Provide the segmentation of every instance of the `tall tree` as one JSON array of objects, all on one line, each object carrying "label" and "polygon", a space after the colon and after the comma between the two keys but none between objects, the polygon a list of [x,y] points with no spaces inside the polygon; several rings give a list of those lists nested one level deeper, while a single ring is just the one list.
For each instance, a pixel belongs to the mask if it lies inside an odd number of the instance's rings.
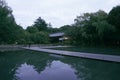
[{"label": "tall tree", "polygon": [[7,6],[6,2],[4,0],[0,0],[0,44],[5,43],[15,43],[18,39],[19,41],[18,37],[19,38],[18,34],[22,34],[17,32],[21,31],[20,28],[21,30],[20,26],[17,25],[15,21],[14,16],[12,14],[12,9],[11,8]]},{"label": "tall tree", "polygon": [[26,30],[30,33],[34,33],[38,32],[38,29],[36,27],[30,26],[29,27],[28,26]]},{"label": "tall tree", "polygon": [[108,36],[114,33],[115,29],[114,26],[111,25],[106,21],[107,17],[107,13],[103,12],[105,11],[99,10],[98,12],[92,13],[86,13],[82,15],[76,17],[78,18],[75,19],[75,23],[72,25],[77,28],[72,28],[69,33],[68,35],[70,35],[70,37],[75,41],[73,42],[87,45],[97,45],[103,43],[101,44],[106,44],[105,41],[107,41],[109,37]]},{"label": "tall tree", "polygon": [[40,17],[35,21],[33,27],[34,25],[37,29],[38,28],[39,31],[46,31],[47,29],[47,23],[44,21],[46,20],[44,20]]},{"label": "tall tree", "polygon": [[119,21],[120,17],[120,5],[115,7],[109,12],[108,17],[108,22],[116,27],[116,28],[120,33],[120,19]]},{"label": "tall tree", "polygon": [[116,45],[120,46],[120,19],[119,21],[120,17],[120,5],[119,5],[115,7],[109,12],[108,17],[108,21],[111,25],[115,26],[116,30],[116,32],[117,33],[113,34],[112,39],[114,41],[115,45]]}]

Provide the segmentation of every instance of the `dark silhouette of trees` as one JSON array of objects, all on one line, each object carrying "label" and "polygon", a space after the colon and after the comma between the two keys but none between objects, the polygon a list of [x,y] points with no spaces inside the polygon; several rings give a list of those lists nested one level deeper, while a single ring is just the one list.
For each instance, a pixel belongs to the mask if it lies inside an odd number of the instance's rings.
[{"label": "dark silhouette of trees", "polygon": [[49,35],[50,33],[61,32],[65,32],[67,37],[69,37],[69,40],[70,44],[85,45],[91,45],[89,46],[98,45],[120,45],[120,19],[119,21],[120,15],[120,6],[117,6],[112,9],[108,14],[102,10],[92,13],[85,13],[81,15],[76,17],[74,21],[75,21],[74,24],[70,25],[65,25],[59,28],[52,28],[52,27],[51,23],[47,24],[45,20],[40,17],[36,19],[33,25],[27,27],[27,29],[25,30],[19,25],[16,24],[14,17],[12,13],[12,9],[8,6],[4,0],[0,0],[0,44],[13,44],[17,42],[17,43],[21,44],[25,44],[32,43],[36,44],[41,43],[39,44],[45,43],[49,43]]},{"label": "dark silhouette of trees", "polygon": [[12,10],[8,5],[7,7],[7,3],[3,0],[0,0],[0,44],[12,44],[19,40],[20,38],[21,33],[22,35],[22,30],[23,30],[21,26],[20,28],[20,26],[16,24],[14,17],[12,14]]},{"label": "dark silhouette of trees", "polygon": [[30,26],[28,26],[26,30],[27,31],[30,33],[35,33],[39,31],[36,27]]},{"label": "dark silhouette of trees", "polygon": [[109,12],[108,17],[108,21],[110,24],[115,26],[118,32],[119,31],[120,33],[120,19],[119,21],[120,17],[120,4],[119,6],[113,7],[113,9]]},{"label": "dark silhouette of trees", "polygon": [[112,25],[115,27],[116,31],[112,36],[111,34],[111,40],[113,41],[114,45],[120,46],[120,19],[119,21],[120,17],[120,5],[119,5],[115,7],[113,7],[113,9],[109,12],[107,21]]},{"label": "dark silhouette of trees", "polygon": [[84,13],[83,15],[77,16],[76,20],[75,18],[75,22],[72,26],[74,27],[72,27],[68,30],[68,34],[71,38],[72,39],[72,43],[80,45],[105,45],[109,44],[108,41],[111,38],[110,35],[114,34],[115,30],[115,27],[107,22],[107,17],[108,17],[107,13],[103,12],[105,11],[99,10],[98,12],[92,13]]},{"label": "dark silhouette of trees", "polygon": [[44,20],[40,17],[35,21],[33,26],[35,27],[40,31],[46,31],[47,29],[47,23],[44,21],[46,20]]}]

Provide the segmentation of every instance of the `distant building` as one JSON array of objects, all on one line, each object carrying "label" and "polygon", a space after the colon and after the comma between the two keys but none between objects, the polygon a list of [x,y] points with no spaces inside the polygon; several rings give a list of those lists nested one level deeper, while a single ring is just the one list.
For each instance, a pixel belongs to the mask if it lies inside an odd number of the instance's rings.
[{"label": "distant building", "polygon": [[56,32],[58,33],[53,33],[49,35],[51,42],[54,43],[60,42],[67,39],[67,37],[65,37],[65,33],[63,32]]}]

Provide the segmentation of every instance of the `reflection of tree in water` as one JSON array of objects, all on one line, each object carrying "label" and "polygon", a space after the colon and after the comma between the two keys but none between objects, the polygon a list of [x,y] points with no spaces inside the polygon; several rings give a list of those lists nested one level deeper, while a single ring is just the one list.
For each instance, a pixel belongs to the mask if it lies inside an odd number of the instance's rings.
[{"label": "reflection of tree in water", "polygon": [[[18,61],[13,58],[15,56],[16,59],[18,56],[13,55],[12,56],[13,52],[1,52],[0,55],[0,80],[12,80],[13,79],[13,75],[15,72],[15,67],[17,66],[16,62]],[[21,62],[18,62],[18,64],[21,64]]]},{"label": "reflection of tree in water", "polygon": [[110,62],[101,61],[86,59],[76,58],[70,57],[66,57],[63,61],[63,62],[68,64],[71,65],[75,70],[76,68],[76,73],[79,79],[80,78],[82,80],[120,80],[120,76],[119,72],[120,74],[120,68],[119,70],[120,66],[120,63],[116,63]]},{"label": "reflection of tree in water", "polygon": [[76,70],[76,75],[77,75],[79,79],[84,80],[116,80],[120,79],[119,75],[120,76],[119,72],[120,74],[120,68],[119,70],[120,64],[116,63],[108,62],[93,60],[88,59],[84,59],[71,57],[59,58],[51,57],[47,54],[37,54],[36,56],[35,51],[33,54],[31,51],[31,55],[28,56],[28,58],[24,58],[26,59],[22,62],[25,62],[26,61],[28,65],[29,64],[34,65],[37,70],[38,73],[39,71],[39,73],[44,70],[46,66],[51,66],[52,61],[55,60],[59,60],[65,63],[66,64],[68,64],[72,66],[72,68]]},{"label": "reflection of tree in water", "polygon": [[59,59],[54,57],[48,56],[50,55],[45,53],[39,52],[41,53],[37,52],[39,53],[35,52],[37,53],[34,52],[30,58],[30,55],[27,59],[26,57],[26,63],[30,65],[34,65],[37,72],[39,72],[39,73],[44,70],[46,66],[49,66],[50,67],[53,60],[57,60]]},{"label": "reflection of tree in water", "polygon": [[20,65],[25,63],[30,65],[34,65],[34,67],[36,70],[36,71],[40,73],[45,70],[45,67],[48,66],[50,67],[52,65],[51,63],[55,60],[59,60],[64,63],[67,64],[71,65],[72,68],[76,70],[76,74],[80,80],[120,80],[120,75],[120,71],[119,66],[120,68],[120,63],[116,63],[100,61],[92,60],[88,59],[84,59],[71,57],[58,58],[52,57],[47,54],[39,52],[23,50],[24,51],[4,52],[0,53],[0,80],[11,80],[15,77],[14,74],[15,74],[18,67],[20,67]]},{"label": "reflection of tree in water", "polygon": [[63,62],[68,64],[72,66],[72,68],[73,68],[77,71],[75,73],[78,77],[78,79],[83,80],[87,80],[85,79],[87,75],[88,78],[89,76],[89,72],[88,74],[89,70],[84,66],[84,61],[85,63],[84,59],[82,62],[81,59],[76,58],[72,57],[65,57],[63,61],[62,59]]},{"label": "reflection of tree in water", "polygon": [[0,72],[0,76],[1,74],[0,80],[12,80],[14,76],[12,75],[14,75],[16,70],[20,65],[25,63],[25,62],[30,65],[34,65],[38,72],[40,73],[41,70],[42,72],[45,68],[45,67],[50,59],[49,58],[48,54],[43,54],[45,53],[41,54],[41,52],[30,51],[24,50],[23,51],[5,52],[0,53],[0,70],[1,68]]}]

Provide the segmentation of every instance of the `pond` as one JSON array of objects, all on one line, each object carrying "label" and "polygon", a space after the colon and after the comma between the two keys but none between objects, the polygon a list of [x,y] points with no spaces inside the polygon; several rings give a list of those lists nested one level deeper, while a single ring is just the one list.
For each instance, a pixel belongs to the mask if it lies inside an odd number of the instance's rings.
[{"label": "pond", "polygon": [[57,55],[41,52],[32,51],[26,50],[22,50],[18,51],[12,51],[0,52],[0,80],[120,80],[120,63],[110,62],[100,61],[87,59],[72,57]]}]

